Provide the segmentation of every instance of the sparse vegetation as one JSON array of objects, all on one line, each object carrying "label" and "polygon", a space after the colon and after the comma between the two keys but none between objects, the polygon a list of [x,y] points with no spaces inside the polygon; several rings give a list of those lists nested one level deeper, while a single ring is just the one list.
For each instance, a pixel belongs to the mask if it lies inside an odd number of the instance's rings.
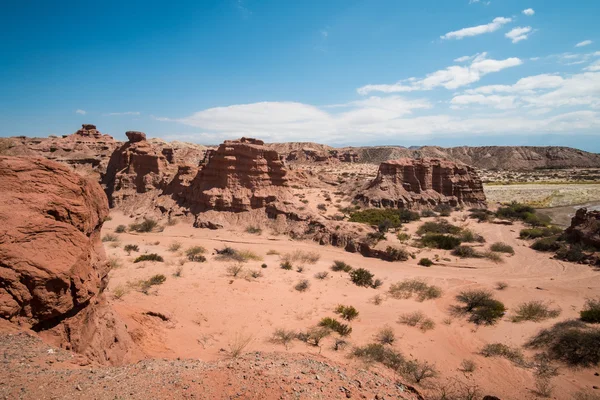
[{"label": "sparse vegetation", "polygon": [[410,258],[410,254],[406,249],[394,247],[389,245],[386,249],[385,254],[382,258],[387,261],[405,261],[409,259]]},{"label": "sparse vegetation", "polygon": [[551,220],[548,216],[537,213],[533,207],[515,202],[512,202],[506,206],[499,208],[496,212],[496,216],[499,218],[511,220],[520,220],[534,227],[540,227],[550,225]]},{"label": "sparse vegetation", "polygon": [[404,368],[404,374],[412,378],[416,383],[420,383],[423,380],[436,377],[438,374],[434,364],[431,364],[426,361],[413,360],[408,362],[407,362]]},{"label": "sparse vegetation", "polygon": [[246,231],[247,233],[260,235],[262,233],[262,229],[260,227],[254,226],[248,226],[246,229]]},{"label": "sparse vegetation", "polygon": [[438,205],[434,207],[434,211],[438,212],[440,216],[446,217],[450,215],[453,210],[453,207],[447,204],[438,204]]},{"label": "sparse vegetation", "polygon": [[318,326],[327,328],[337,333],[342,337],[350,335],[352,331],[352,329],[349,325],[341,323],[337,320],[329,317],[325,317],[319,322]]},{"label": "sparse vegetation", "polygon": [[231,276],[235,278],[236,277],[240,274],[244,267],[242,263],[237,263],[239,264],[233,264],[227,267],[227,273]]},{"label": "sparse vegetation", "polygon": [[519,349],[510,347],[504,344],[500,343],[493,343],[483,346],[485,347],[481,350],[481,354],[486,357],[501,357],[509,360],[518,365],[525,365],[525,361],[524,357],[522,353]]},{"label": "sparse vegetation", "polygon": [[297,333],[292,330],[287,330],[281,328],[276,330],[273,334],[271,338],[271,342],[274,343],[281,344],[285,346],[286,350],[289,348],[289,344],[297,337]]},{"label": "sparse vegetation", "polygon": [[561,245],[558,240],[560,236],[550,236],[552,237],[547,237],[536,240],[531,246],[531,248],[538,251],[549,252],[554,252],[560,249]]},{"label": "sparse vegetation", "polygon": [[124,249],[127,253],[129,256],[131,253],[132,252],[138,252],[139,250],[139,249],[138,245],[132,244],[128,244],[124,246]]},{"label": "sparse vegetation", "polygon": [[559,308],[553,309],[550,308],[549,305],[541,301],[531,301],[522,303],[516,308],[515,314],[512,318],[512,322],[532,321],[537,322],[547,319],[551,318],[555,318],[559,316],[561,311]]},{"label": "sparse vegetation", "polygon": [[307,291],[310,286],[310,282],[307,280],[306,279],[299,281],[294,287],[294,289],[300,292],[302,292]]},{"label": "sparse vegetation", "polygon": [[404,232],[399,232],[397,235],[397,239],[401,242],[406,242],[411,239],[411,235]]},{"label": "sparse vegetation", "polygon": [[429,221],[422,224],[418,229],[416,233],[422,236],[426,234],[451,234],[455,235],[460,233],[462,230],[461,228],[451,224],[444,219],[437,221]]},{"label": "sparse vegetation", "polygon": [[496,252],[511,254],[515,254],[513,247],[505,243],[501,242],[495,242],[497,243],[493,243],[490,247],[490,250]]},{"label": "sparse vegetation", "polygon": [[420,311],[415,311],[415,312],[403,314],[400,317],[398,323],[406,325],[413,327],[418,327],[424,332],[434,328],[435,324],[433,320],[425,316],[425,314]]},{"label": "sparse vegetation", "polygon": [[146,233],[151,232],[158,226],[158,222],[156,220],[149,218],[144,218],[143,222],[138,223],[134,223],[130,224],[129,229],[129,230],[134,231],[140,233]]},{"label": "sparse vegetation", "polygon": [[355,285],[363,287],[373,287],[373,281],[374,275],[369,271],[363,268],[353,269],[350,273],[349,272],[351,280]]},{"label": "sparse vegetation", "polygon": [[206,251],[205,247],[199,246],[195,246],[188,248],[185,252],[185,253],[189,261],[198,262],[205,262],[207,258],[203,255]]},{"label": "sparse vegetation", "polygon": [[139,288],[142,293],[147,294],[152,286],[160,285],[164,283],[166,280],[166,276],[162,274],[158,274],[153,276],[146,280],[143,280],[139,282],[138,283]]},{"label": "sparse vegetation", "polygon": [[280,264],[280,267],[285,270],[292,270],[293,268],[293,267],[292,263],[288,261],[285,261]]},{"label": "sparse vegetation", "polygon": [[585,322],[590,323],[600,323],[600,297],[595,299],[587,299],[585,305],[583,309],[580,313],[580,319]]},{"label": "sparse vegetation", "polygon": [[114,298],[118,300],[120,299],[127,293],[125,288],[123,286],[119,285],[120,286],[117,286],[111,291]]},{"label": "sparse vegetation", "polygon": [[374,226],[380,226],[385,220],[389,228],[398,228],[404,223],[418,220],[420,217],[418,213],[403,209],[390,209],[385,208],[381,209],[370,209],[354,212],[350,214],[349,222],[356,222],[368,224]]},{"label": "sparse vegetation", "polygon": [[114,269],[120,268],[122,265],[120,259],[117,257],[109,257],[108,262],[111,270]]},{"label": "sparse vegetation", "polygon": [[454,236],[445,234],[425,234],[421,239],[422,244],[427,247],[447,250],[451,250],[460,245],[461,243],[460,239]]},{"label": "sparse vegetation", "polygon": [[317,209],[318,209],[322,211],[327,211],[327,205],[322,203],[317,205]]},{"label": "sparse vegetation", "polygon": [[359,313],[356,309],[355,307],[351,306],[338,305],[335,310],[335,313],[339,314],[342,318],[348,321],[352,321],[354,319],[358,317]]},{"label": "sparse vegetation", "polygon": [[425,267],[429,267],[433,265],[433,261],[428,258],[421,258],[418,263],[420,265]]},{"label": "sparse vegetation", "polygon": [[175,241],[170,244],[168,248],[168,251],[173,252],[177,252],[181,247],[182,246],[180,242]]},{"label": "sparse vegetation", "polygon": [[246,335],[237,333],[232,343],[229,344],[229,354],[231,358],[237,358],[242,355],[247,346],[252,342],[253,338],[251,335]]},{"label": "sparse vegetation", "polygon": [[134,260],[134,263],[138,263],[144,261],[162,262],[164,261],[163,257],[155,253],[151,253],[149,254],[143,254],[138,257]]},{"label": "sparse vegetation", "polygon": [[527,228],[520,231],[520,238],[525,239],[535,239],[554,236],[562,233],[563,230],[559,227],[555,226],[548,226],[550,227],[532,228]]},{"label": "sparse vegetation", "polygon": [[315,274],[314,276],[316,279],[323,280],[327,278],[329,274],[327,271],[323,271]]},{"label": "sparse vegetation", "polygon": [[128,228],[124,225],[118,225],[115,229],[115,233],[125,233],[127,229]]},{"label": "sparse vegetation", "polygon": [[462,258],[480,258],[481,254],[477,252],[474,248],[470,246],[469,246],[462,245],[458,246],[452,251],[452,255]]},{"label": "sparse vegetation", "polygon": [[407,299],[416,294],[418,301],[422,301],[441,297],[442,293],[441,289],[437,286],[429,285],[423,281],[418,279],[408,279],[391,285],[389,291],[390,296],[396,299]]},{"label": "sparse vegetation", "polygon": [[282,256],[281,259],[284,262],[288,261],[292,263],[309,264],[315,264],[319,261],[320,257],[319,253],[315,251],[307,251],[297,250],[291,253],[287,253]]},{"label": "sparse vegetation", "polygon": [[334,263],[331,268],[331,270],[337,272],[337,271],[350,272],[352,269],[352,267],[344,262],[342,261],[334,261]]},{"label": "sparse vegetation", "polygon": [[180,266],[179,267],[178,266],[173,274],[174,277],[181,277],[183,272],[183,268],[184,267]]},{"label": "sparse vegetation", "polygon": [[476,369],[476,364],[473,360],[467,359],[466,359],[461,362],[461,368],[460,366],[461,371],[465,372],[466,373],[471,373],[475,371]]},{"label": "sparse vegetation", "polygon": [[296,337],[300,340],[308,344],[318,347],[323,339],[331,334],[331,330],[329,328],[316,326],[311,328],[306,332],[298,333]]},{"label": "sparse vegetation", "polygon": [[353,357],[359,358],[366,362],[377,362],[395,371],[400,372],[405,365],[405,359],[401,353],[388,346],[377,343],[371,343],[373,344],[368,344],[362,347],[357,347],[353,349],[352,354]]},{"label": "sparse vegetation", "polygon": [[432,210],[426,209],[421,211],[421,217],[427,218],[430,217],[436,217],[437,215],[437,213]]},{"label": "sparse vegetation", "polygon": [[112,234],[107,234],[102,237],[102,242],[116,242],[119,240],[118,235]]},{"label": "sparse vegetation", "polygon": [[396,338],[394,332],[392,328],[388,326],[386,326],[379,330],[375,336],[375,340],[379,343],[383,345],[391,345],[395,342]]},{"label": "sparse vegetation", "polygon": [[492,325],[505,315],[506,309],[503,303],[493,298],[493,296],[490,292],[483,290],[469,290],[461,292],[456,298],[460,302],[464,305],[455,309],[459,313],[469,313],[470,317],[469,320],[479,325]]},{"label": "sparse vegetation", "polygon": [[259,261],[263,259],[255,253],[249,250],[240,250],[232,248],[227,246],[220,250],[217,250],[217,256],[214,258],[221,261],[229,261],[246,262],[251,260]]},{"label": "sparse vegetation", "polygon": [[496,283],[496,290],[497,290],[501,291],[505,289],[509,286],[507,282],[501,281]]}]

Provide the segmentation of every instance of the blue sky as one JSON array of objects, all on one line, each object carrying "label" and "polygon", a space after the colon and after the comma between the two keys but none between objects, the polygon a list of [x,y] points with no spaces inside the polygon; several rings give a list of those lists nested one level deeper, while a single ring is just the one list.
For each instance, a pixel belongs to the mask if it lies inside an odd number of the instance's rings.
[{"label": "blue sky", "polygon": [[272,141],[314,141],[336,145],[384,144],[413,145],[567,145],[600,153],[600,1],[516,0],[316,0],[110,1],[62,0],[58,2],[28,1],[3,2],[0,8],[0,136],[66,134],[74,132],[81,123],[94,123],[102,131],[123,140],[125,130],[143,130],[151,137],[211,144],[244,135]]}]

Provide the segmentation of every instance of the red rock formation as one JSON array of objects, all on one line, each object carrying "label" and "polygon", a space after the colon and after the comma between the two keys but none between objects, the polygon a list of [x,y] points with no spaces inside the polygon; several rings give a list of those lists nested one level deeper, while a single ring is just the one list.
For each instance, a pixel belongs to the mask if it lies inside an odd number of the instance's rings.
[{"label": "red rock formation", "polygon": [[600,250],[600,211],[589,211],[585,208],[579,208],[572,219],[570,227],[565,230],[566,234],[570,236],[572,240],[577,243],[582,243]]},{"label": "red rock formation", "polygon": [[437,159],[406,159],[388,161],[381,164],[376,178],[358,195],[357,199],[376,207],[413,208],[431,207],[440,204],[448,204],[452,206],[462,205],[476,207],[485,206],[486,200],[481,181],[473,168],[463,164]]},{"label": "red rock formation", "polygon": [[0,257],[0,317],[42,331],[51,330],[45,334],[76,351],[93,355],[97,361],[118,363],[127,357],[130,340],[122,324],[112,315],[112,311],[104,302],[102,295],[109,269],[100,237],[100,230],[104,219],[108,214],[106,198],[99,184],[81,177],[62,165],[44,159],[9,157],[0,157]]},{"label": "red rock formation", "polygon": [[243,138],[239,140],[225,141],[209,158],[203,168],[192,182],[189,191],[185,194],[186,202],[197,211],[210,210],[242,212],[257,208],[262,208],[288,197],[287,180],[287,171],[277,152],[266,148],[261,140]]}]

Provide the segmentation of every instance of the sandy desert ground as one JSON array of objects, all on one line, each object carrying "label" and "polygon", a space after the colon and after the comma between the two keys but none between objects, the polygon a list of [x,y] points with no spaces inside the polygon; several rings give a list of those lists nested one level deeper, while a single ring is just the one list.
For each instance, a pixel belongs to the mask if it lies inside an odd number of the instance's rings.
[{"label": "sandy desert ground", "polygon": [[[349,253],[341,249],[274,235],[266,230],[259,234],[245,233],[245,225],[233,230],[196,229],[183,220],[159,233],[120,233],[116,242],[105,242],[106,251],[115,264],[107,290],[117,311],[126,322],[129,330],[148,357],[179,358],[196,358],[205,361],[222,359],[241,342],[249,341],[244,351],[282,351],[319,354],[335,361],[366,367],[348,356],[352,347],[373,342],[374,335],[383,327],[392,327],[397,339],[394,347],[408,357],[435,363],[441,375],[416,386],[426,394],[437,394],[436,388],[456,379],[479,387],[483,394],[492,394],[501,398],[522,399],[536,398],[532,371],[500,358],[481,356],[479,352],[485,344],[497,342],[519,347],[541,329],[561,320],[577,317],[585,299],[600,293],[600,275],[589,266],[557,261],[528,247],[528,242],[518,239],[519,223],[509,226],[478,222],[464,218],[465,213],[457,212],[447,219],[452,223],[470,228],[488,241],[483,247],[500,240],[515,248],[515,256],[503,256],[503,262],[497,263],[484,259],[458,259],[446,251],[409,247],[417,259],[393,263]],[[288,349],[270,341],[275,329],[282,328],[303,331],[316,324],[324,317],[335,317],[334,310],[338,304],[355,306],[360,316],[350,323],[353,330],[344,349],[334,351],[334,337],[326,338],[318,348],[295,340]],[[491,290],[509,309],[508,315],[495,326],[477,326],[449,312],[456,294],[467,288],[483,288]],[[600,385],[595,369],[574,370],[564,367],[553,381],[555,398],[565,399],[577,391]],[[417,277],[443,289],[443,297],[433,300],[393,299],[386,293],[392,283]],[[542,322],[511,323],[510,315],[518,304],[532,300],[544,300],[562,309],[560,317]],[[385,283],[377,289],[354,286],[345,272],[334,272],[329,269],[335,260],[342,260],[354,267],[367,268]],[[225,246],[254,252],[260,259],[246,261],[237,277],[232,276],[228,268],[236,263],[218,260],[214,253]],[[435,328],[427,331],[397,323],[400,315],[419,310],[434,321]],[[293,270],[280,269],[281,256],[295,251],[312,252],[320,255],[315,263],[296,263]],[[112,234],[118,225],[127,225],[134,220],[114,211],[111,220],[105,223],[102,234]],[[166,281],[143,294],[135,284],[156,274],[165,274]],[[184,251],[193,246],[202,246],[207,249],[207,262],[187,262]],[[164,257],[164,262],[132,262],[137,256],[145,253],[157,253]],[[475,361],[476,369],[473,373],[462,372],[460,366],[464,359]],[[439,262],[428,268],[416,264],[420,257],[439,258]],[[311,286],[304,292],[295,291],[294,285],[305,278]],[[405,225],[411,236],[427,218]],[[122,248],[128,244],[137,244],[140,250],[129,255]],[[506,282],[509,286],[503,290],[495,290],[497,282]],[[327,279],[316,279],[314,274],[329,271]],[[251,277],[251,271],[260,272],[260,276]],[[295,270],[296,266],[303,266],[302,273]],[[391,233],[388,240],[397,241]]]}]

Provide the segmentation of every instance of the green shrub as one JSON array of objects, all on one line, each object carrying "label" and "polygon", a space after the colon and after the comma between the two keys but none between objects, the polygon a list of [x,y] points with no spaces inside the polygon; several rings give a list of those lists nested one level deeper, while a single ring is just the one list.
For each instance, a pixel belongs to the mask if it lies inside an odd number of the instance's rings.
[{"label": "green shrub", "polygon": [[118,235],[111,234],[107,234],[103,236],[101,240],[103,241],[101,242],[116,242],[120,239],[118,239]]},{"label": "green shrub", "polygon": [[452,255],[462,258],[480,258],[481,254],[476,251],[473,247],[461,245],[457,247],[452,251]]},{"label": "green shrub", "polygon": [[141,255],[134,260],[134,263],[136,263],[144,261],[153,261],[162,262],[164,261],[163,257],[155,253],[151,253],[149,254],[145,254]]},{"label": "green shrub", "polygon": [[447,204],[438,204],[434,209],[434,211],[438,212],[440,216],[446,217],[451,215],[452,210],[453,212],[453,207]]},{"label": "green shrub", "polygon": [[401,242],[405,242],[411,239],[411,235],[403,232],[399,232],[397,235],[397,239]]},{"label": "green shrub", "polygon": [[474,323],[478,325],[492,325],[496,323],[500,319],[505,315],[506,309],[503,303],[497,300],[493,299],[489,300],[482,305],[477,307],[472,310],[469,320]]},{"label": "green shrub", "polygon": [[432,210],[426,209],[421,211],[421,217],[427,218],[428,217],[436,217],[437,215],[437,213]]},{"label": "green shrub", "polygon": [[118,225],[115,230],[115,233],[122,233],[126,232],[127,227],[124,225]]},{"label": "green shrub", "polygon": [[206,257],[202,255],[207,251],[204,247],[200,246],[194,246],[189,248],[188,248],[185,253],[188,259],[189,260],[195,262],[204,262],[206,261]]},{"label": "green shrub", "polygon": [[124,250],[128,253],[128,255],[132,252],[138,252],[139,250],[139,249],[138,245],[132,244],[128,244],[124,246]]},{"label": "green shrub", "polygon": [[388,292],[390,296],[396,299],[407,299],[416,294],[418,301],[422,301],[441,297],[442,291],[438,286],[429,285],[423,281],[418,279],[408,279],[403,281],[392,284]]},{"label": "green shrub", "polygon": [[505,243],[501,242],[496,242],[491,245],[490,248],[491,251],[503,253],[514,254],[514,251],[513,247]]},{"label": "green shrub", "polygon": [[433,265],[433,261],[432,261],[428,258],[421,258],[418,263],[418,264],[422,266],[429,267],[432,265]]},{"label": "green shrub", "polygon": [[158,226],[158,222],[156,220],[149,218],[144,218],[143,222],[130,224],[129,229],[136,232],[143,233],[151,232]]},{"label": "green shrub", "polygon": [[532,249],[539,251],[550,252],[554,252],[560,249],[561,245],[558,241],[559,237],[557,236],[548,237],[539,239],[534,242],[531,246]]},{"label": "green shrub", "polygon": [[483,290],[468,290],[460,292],[456,297],[456,300],[464,304],[463,309],[467,312],[471,312],[475,308],[481,306],[494,297],[491,292]]},{"label": "green shrub", "polygon": [[475,242],[479,243],[483,243],[485,242],[485,238],[480,235],[475,233],[469,229],[465,229],[461,231],[461,232],[458,236],[461,240],[463,242],[471,243]]},{"label": "green shrub", "polygon": [[529,321],[533,321],[538,322],[547,319],[551,318],[555,318],[559,316],[561,311],[560,309],[552,309],[545,303],[541,301],[530,301],[528,302],[522,303],[518,306],[512,319],[513,322]]},{"label": "green shrub", "polygon": [[360,347],[356,347],[352,352],[352,356],[367,362],[377,362],[395,371],[400,372],[404,367],[406,362],[402,354],[387,346],[377,343],[373,343]]},{"label": "green shrub", "polygon": [[370,224],[368,225],[378,226],[385,221],[389,221],[389,228],[397,228],[403,223],[411,222],[420,218],[418,213],[402,209],[368,209],[366,210],[358,211],[351,213],[349,221]]},{"label": "green shrub", "polygon": [[509,360],[518,365],[524,365],[525,361],[524,357],[522,353],[519,349],[513,348],[501,343],[493,343],[485,345],[483,349],[481,350],[481,354],[486,357],[501,357]]},{"label": "green shrub", "polygon": [[366,235],[367,241],[374,244],[375,243],[377,243],[382,240],[386,240],[386,236],[384,233],[380,232],[371,232]]},{"label": "green shrub", "polygon": [[451,250],[460,245],[462,241],[458,238],[450,235],[442,234],[425,234],[421,239],[422,244],[427,247],[447,250]]},{"label": "green shrub", "polygon": [[350,306],[338,305],[336,309],[335,308],[335,313],[339,314],[343,319],[350,321],[358,317],[359,313],[353,306]]},{"label": "green shrub", "polygon": [[534,239],[548,237],[557,235],[562,233],[564,231],[560,227],[554,226],[548,226],[550,227],[532,228],[528,228],[520,230],[520,238],[525,239]]},{"label": "green shrub", "polygon": [[589,323],[600,323],[600,297],[595,299],[587,299],[585,305],[583,309],[580,313],[580,317],[582,321]]},{"label": "green shrub", "polygon": [[327,328],[337,333],[341,336],[347,336],[351,334],[352,328],[346,324],[341,323],[335,319],[329,317],[325,317],[319,322],[318,326]]},{"label": "green shrub", "polygon": [[584,247],[580,244],[565,244],[559,248],[556,252],[556,257],[559,259],[572,262],[580,262],[584,260],[588,257],[584,252]]},{"label": "green shrub", "polygon": [[344,262],[342,261],[334,261],[334,263],[331,268],[332,271],[339,272],[337,271],[350,272],[352,269],[352,267]]},{"label": "green shrub", "polygon": [[406,249],[394,247],[389,245],[386,249],[384,256],[382,258],[387,261],[405,261],[409,259],[410,255],[410,254]]},{"label": "green shrub", "polygon": [[461,228],[451,224],[445,220],[441,220],[437,221],[429,221],[422,224],[418,229],[416,233],[420,235],[431,234],[459,234],[462,230]]},{"label": "green shrub", "polygon": [[310,286],[310,282],[307,280],[305,279],[300,281],[294,286],[295,291],[296,290],[302,292],[307,291]]},{"label": "green shrub", "polygon": [[494,217],[494,213],[488,210],[482,209],[472,209],[471,208],[469,217],[473,219],[477,219],[479,223],[484,222],[492,220]]},{"label": "green shrub", "polygon": [[370,287],[373,285],[373,281],[374,275],[369,271],[363,268],[360,268],[353,270],[349,273],[351,280],[355,285],[363,287]]},{"label": "green shrub", "polygon": [[515,202],[513,202],[505,206],[500,208],[496,211],[496,215],[500,218],[517,220],[524,220],[527,216],[536,212],[533,207]]}]

